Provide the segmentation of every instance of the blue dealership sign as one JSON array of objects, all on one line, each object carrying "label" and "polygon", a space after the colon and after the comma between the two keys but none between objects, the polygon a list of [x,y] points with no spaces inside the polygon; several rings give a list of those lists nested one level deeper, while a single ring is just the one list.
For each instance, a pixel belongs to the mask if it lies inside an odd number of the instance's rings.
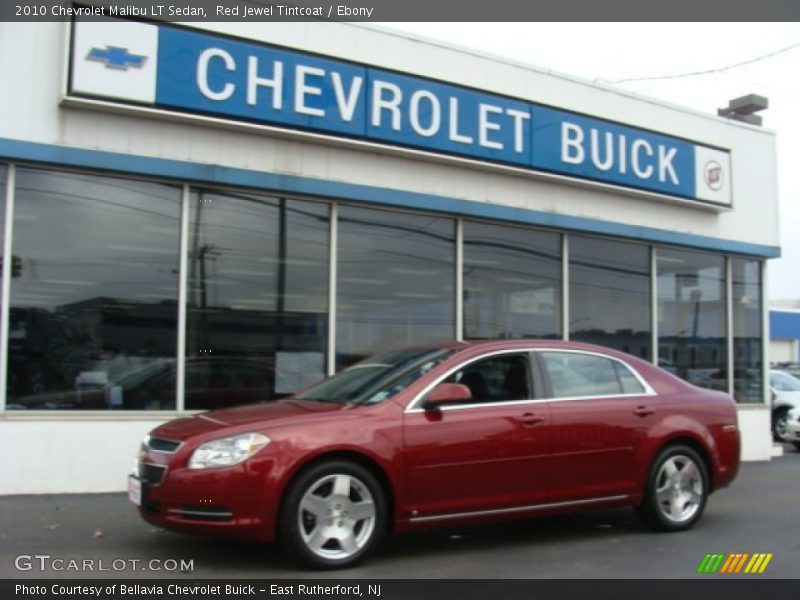
[{"label": "blue dealership sign", "polygon": [[74,26],[70,94],[149,106],[155,109],[280,127],[467,158],[724,206],[730,206],[730,152],[685,140],[523,100],[349,62],[168,25],[125,22],[78,22]]}]

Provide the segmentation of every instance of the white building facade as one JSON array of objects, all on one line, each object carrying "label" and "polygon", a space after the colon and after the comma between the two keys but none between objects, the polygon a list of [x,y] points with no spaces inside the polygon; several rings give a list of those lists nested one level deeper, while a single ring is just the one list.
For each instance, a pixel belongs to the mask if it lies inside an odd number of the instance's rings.
[{"label": "white building facade", "polygon": [[142,436],[158,424],[186,413],[285,396],[378,350],[446,339],[520,338],[573,339],[606,345],[646,358],[700,386],[727,391],[737,399],[745,460],[769,460],[772,445],[765,372],[768,332],[764,295],[768,259],[779,255],[775,134],[514,63],[346,23],[228,23],[187,25],[78,20],[72,23],[0,23],[0,73],[9,93],[0,94],[0,192],[4,265],[0,313],[0,450],[1,494],[121,491]]}]

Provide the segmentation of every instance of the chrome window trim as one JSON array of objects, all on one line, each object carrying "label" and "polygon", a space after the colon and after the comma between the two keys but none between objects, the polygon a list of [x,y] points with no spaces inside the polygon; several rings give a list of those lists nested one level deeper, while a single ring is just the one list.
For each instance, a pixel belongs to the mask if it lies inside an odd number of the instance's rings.
[{"label": "chrome window trim", "polygon": [[545,510],[562,507],[575,506],[606,502],[615,502],[629,499],[630,495],[617,495],[615,496],[599,497],[579,500],[530,505],[517,506],[499,509],[493,509],[436,515],[422,516],[423,517],[413,516],[408,521],[415,523],[464,518],[508,514],[541,510]]},{"label": "chrome window trim", "polygon": [[455,410],[476,409],[491,407],[535,404],[556,402],[590,400],[611,398],[644,397],[656,396],[657,394],[639,372],[622,360],[603,353],[586,350],[549,347],[529,347],[527,348],[504,349],[479,355],[457,365],[435,379],[414,396],[405,408],[404,413],[424,413],[425,409],[420,406],[423,398],[437,385],[458,370],[480,360],[506,354],[525,354],[545,352],[557,352],[589,355],[609,359],[622,365],[629,370],[644,388],[644,393],[610,394],[602,394],[586,396],[560,397],[553,397],[502,402],[491,402],[442,406],[439,410],[446,412]]}]

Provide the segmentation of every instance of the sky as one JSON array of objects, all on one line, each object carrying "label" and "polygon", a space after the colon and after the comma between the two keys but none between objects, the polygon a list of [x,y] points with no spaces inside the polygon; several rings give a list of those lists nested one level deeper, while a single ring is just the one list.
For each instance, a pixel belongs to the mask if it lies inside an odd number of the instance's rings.
[{"label": "sky", "polygon": [[[800,23],[379,23],[383,28],[410,33],[571,75],[712,114],[735,98],[752,93],[768,97],[770,107],[761,113],[764,127],[777,132],[778,181],[782,258],[769,261],[767,300],[800,300],[800,170],[796,166],[800,158]],[[678,75],[712,70],[720,71],[700,75],[621,82],[630,79]],[[760,60],[753,60],[774,53]]]}]

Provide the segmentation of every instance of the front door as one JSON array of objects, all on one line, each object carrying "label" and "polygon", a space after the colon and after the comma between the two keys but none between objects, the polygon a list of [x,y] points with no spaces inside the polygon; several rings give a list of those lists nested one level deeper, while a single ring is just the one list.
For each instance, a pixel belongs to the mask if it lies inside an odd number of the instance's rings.
[{"label": "front door", "polygon": [[410,505],[418,517],[451,515],[460,513],[508,508],[546,502],[548,489],[549,419],[547,401],[536,400],[528,352],[498,354],[468,363],[449,375],[444,381],[465,384],[472,392],[472,400],[463,404],[442,406],[439,410],[411,409],[405,416],[406,465]]}]

